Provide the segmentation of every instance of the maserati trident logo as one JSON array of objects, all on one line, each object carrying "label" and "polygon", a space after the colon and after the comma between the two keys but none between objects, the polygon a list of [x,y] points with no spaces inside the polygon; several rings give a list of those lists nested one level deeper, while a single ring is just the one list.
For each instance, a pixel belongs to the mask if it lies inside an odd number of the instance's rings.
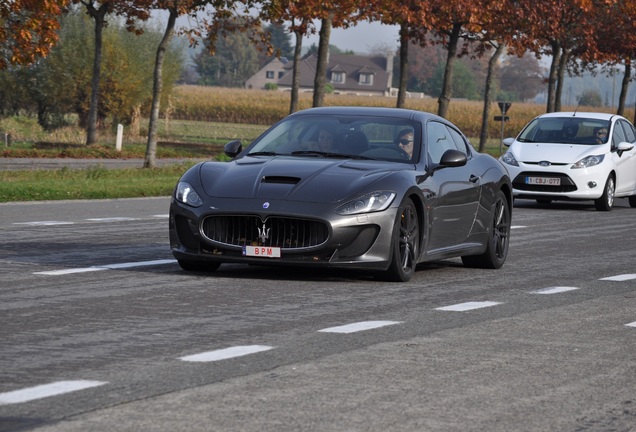
[{"label": "maserati trident logo", "polygon": [[551,166],[551,162],[547,161],[540,161],[538,165],[544,167]]},{"label": "maserati trident logo", "polygon": [[257,228],[258,230],[258,237],[261,242],[264,243],[269,239],[269,233],[271,228],[266,228],[265,222],[264,224],[263,222],[262,228]]}]

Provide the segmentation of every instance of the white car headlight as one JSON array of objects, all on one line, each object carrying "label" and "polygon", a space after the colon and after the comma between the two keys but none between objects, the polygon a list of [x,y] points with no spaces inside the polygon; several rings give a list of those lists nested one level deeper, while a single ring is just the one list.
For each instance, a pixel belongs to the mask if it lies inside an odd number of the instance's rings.
[{"label": "white car headlight", "polygon": [[501,161],[509,165],[514,166],[519,166],[518,162],[517,161],[511,152],[507,152],[501,157]]},{"label": "white car headlight", "polygon": [[348,202],[342,205],[336,209],[336,213],[343,215],[353,215],[357,214],[382,211],[389,207],[393,201],[396,195],[394,192],[386,191],[377,191]]},{"label": "white car headlight", "polygon": [[194,207],[198,207],[202,205],[203,201],[199,195],[189,183],[185,182],[179,182],[176,191],[175,196],[176,200],[180,202],[188,205]]},{"label": "white car headlight", "polygon": [[604,159],[604,155],[591,155],[593,156],[588,156],[580,160],[571,166],[572,169],[585,168],[591,167],[600,164]]}]

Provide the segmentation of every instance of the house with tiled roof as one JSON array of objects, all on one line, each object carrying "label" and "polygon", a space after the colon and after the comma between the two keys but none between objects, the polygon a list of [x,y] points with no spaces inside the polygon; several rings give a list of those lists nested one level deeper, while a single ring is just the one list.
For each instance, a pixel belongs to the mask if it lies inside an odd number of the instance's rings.
[{"label": "house with tiled roof", "polygon": [[[376,95],[389,96],[391,92],[393,65],[393,56],[370,56],[335,54],[330,54],[328,58],[326,82],[332,85],[335,93],[363,95]],[[291,90],[292,84],[292,75],[293,61],[287,61],[282,65],[279,59],[274,59],[246,81],[246,88],[264,88],[267,81],[277,84],[279,90]],[[300,92],[313,91],[317,59],[314,54],[299,62]]]}]

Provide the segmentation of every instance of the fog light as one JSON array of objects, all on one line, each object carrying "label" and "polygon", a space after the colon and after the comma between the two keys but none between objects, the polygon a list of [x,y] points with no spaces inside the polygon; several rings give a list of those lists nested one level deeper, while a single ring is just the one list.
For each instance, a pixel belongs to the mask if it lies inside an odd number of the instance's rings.
[{"label": "fog light", "polygon": [[589,181],[591,182],[588,182],[588,187],[591,189],[595,188],[597,185],[597,183],[593,181]]}]

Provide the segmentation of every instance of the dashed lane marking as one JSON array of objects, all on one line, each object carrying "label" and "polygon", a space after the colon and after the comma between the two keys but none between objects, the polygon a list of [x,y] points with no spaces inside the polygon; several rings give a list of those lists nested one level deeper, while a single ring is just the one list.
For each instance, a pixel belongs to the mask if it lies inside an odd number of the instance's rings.
[{"label": "dashed lane marking", "polygon": [[621,274],[623,275],[619,275],[603,278],[599,280],[606,281],[624,281],[636,279],[636,274]]},{"label": "dashed lane marking", "polygon": [[21,403],[43,398],[81,390],[106,384],[107,382],[84,380],[78,380],[76,381],[60,381],[14,391],[4,393],[0,393],[0,405],[4,405]]},{"label": "dashed lane marking", "polygon": [[634,322],[626,324],[626,326],[633,327],[635,327],[636,329],[636,322]]},{"label": "dashed lane marking", "polygon": [[238,346],[217,350],[181,357],[179,359],[184,361],[193,362],[211,362],[223,360],[247,355],[259,352],[261,352],[273,349],[271,346],[257,345],[250,345],[248,346]]},{"label": "dashed lane marking", "polygon": [[482,308],[489,307],[501,304],[500,302],[486,301],[480,302],[469,302],[437,308],[435,310],[448,311],[456,311],[460,312]]},{"label": "dashed lane marking", "polygon": [[70,225],[75,224],[75,222],[61,221],[36,221],[32,222],[17,222],[13,224],[15,225],[19,225],[38,226],[43,226],[64,225]]},{"label": "dashed lane marking", "polygon": [[138,267],[159,265],[176,263],[176,259],[165,259],[161,260],[157,260],[137,262],[110,264],[99,266],[94,266],[83,268],[66,269],[49,271],[35,272],[32,274],[43,275],[51,275],[53,276],[70,274],[99,271],[113,269],[121,269]]},{"label": "dashed lane marking", "polygon": [[556,287],[552,287],[546,288],[531,292],[533,294],[554,294],[571,291],[579,289],[576,287],[558,286]]},{"label": "dashed lane marking", "polygon": [[399,324],[402,322],[394,321],[364,321],[345,325],[327,328],[319,330],[319,332],[334,333],[344,333],[342,334],[351,333],[378,328],[391,325]]},{"label": "dashed lane marking", "polygon": [[111,222],[126,221],[130,221],[139,220],[138,218],[126,217],[109,217],[107,218],[91,218],[85,219],[85,220],[93,222]]}]

